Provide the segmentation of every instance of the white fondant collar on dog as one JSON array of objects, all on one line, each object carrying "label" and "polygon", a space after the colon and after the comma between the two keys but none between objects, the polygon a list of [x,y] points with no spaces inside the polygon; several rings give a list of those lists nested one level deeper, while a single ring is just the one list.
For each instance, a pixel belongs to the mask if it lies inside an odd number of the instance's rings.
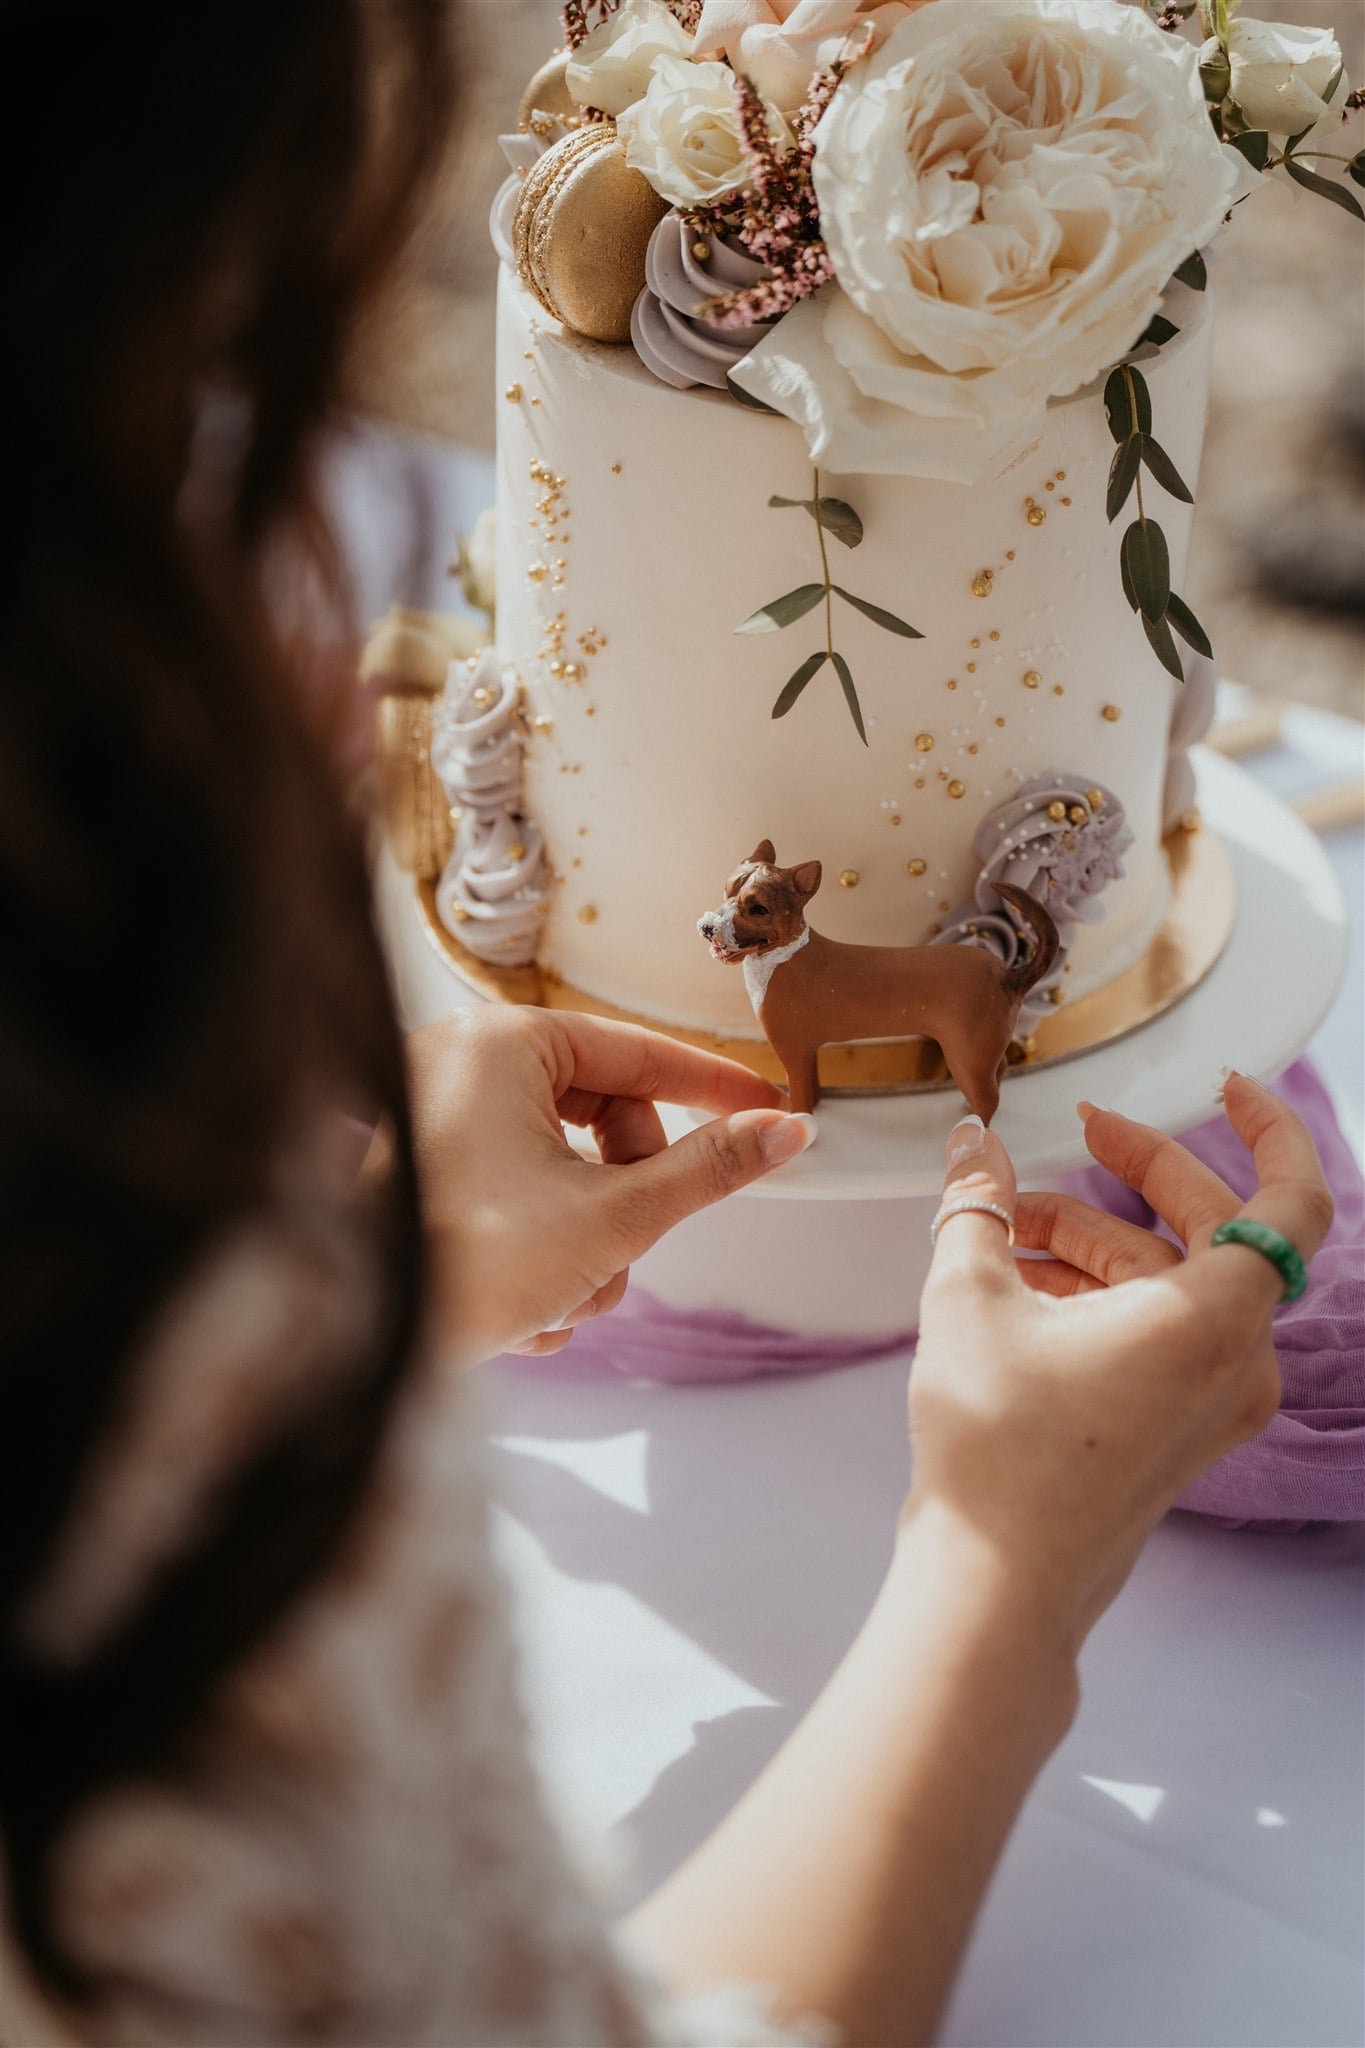
[{"label": "white fondant collar on dog", "polygon": [[806,926],[797,939],[785,946],[745,955],[743,962],[743,970],[747,993],[756,1017],[761,1019],[761,1011],[771,977],[775,970],[793,958],[809,941],[810,929]]}]

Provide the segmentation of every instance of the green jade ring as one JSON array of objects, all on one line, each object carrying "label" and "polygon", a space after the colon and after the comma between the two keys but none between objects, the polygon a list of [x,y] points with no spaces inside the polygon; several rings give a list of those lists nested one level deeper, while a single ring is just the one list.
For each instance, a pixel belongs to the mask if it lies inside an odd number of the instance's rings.
[{"label": "green jade ring", "polygon": [[1308,1275],[1306,1262],[1296,1247],[1281,1233],[1265,1223],[1249,1218],[1234,1218],[1219,1225],[1212,1234],[1211,1245],[1234,1244],[1250,1247],[1276,1267],[1284,1282],[1283,1301],[1290,1302],[1300,1297],[1307,1287]]}]

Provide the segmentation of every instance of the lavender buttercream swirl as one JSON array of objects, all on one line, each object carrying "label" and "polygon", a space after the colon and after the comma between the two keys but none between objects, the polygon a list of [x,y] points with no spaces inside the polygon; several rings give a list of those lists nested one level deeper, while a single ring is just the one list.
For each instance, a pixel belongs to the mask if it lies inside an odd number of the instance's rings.
[{"label": "lavender buttercream swirl", "polygon": [[1055,1007],[1052,991],[1063,986],[1068,934],[1076,923],[1095,923],[1105,916],[1105,906],[1096,900],[1123,872],[1121,856],[1133,840],[1121,803],[1110,789],[1087,778],[1051,771],[1023,784],[1015,796],[984,817],[973,839],[973,852],[983,864],[970,900],[947,914],[932,944],[972,944],[989,950],[1008,967],[1025,957],[1032,937],[993,887],[1000,880],[1029,892],[1045,904],[1057,925],[1062,941],[1054,971],[1030,991],[1019,1011],[1022,1023],[1035,1023]]},{"label": "lavender buttercream swirl", "polygon": [[[727,374],[776,323],[768,319],[741,326],[722,326],[706,318],[701,308],[721,294],[768,279],[769,268],[720,238],[692,230],[676,211],[659,222],[648,244],[645,269],[646,282],[632,310],[631,337],[638,358],[657,379],[681,390],[701,385],[723,390]],[[703,241],[710,252],[705,260],[697,258],[693,245]]]},{"label": "lavender buttercream swirl", "polygon": [[458,819],[453,847],[436,889],[436,909],[443,923],[475,957],[496,965],[525,965],[534,959],[551,891],[541,832],[521,810],[524,740],[519,717],[515,672],[501,666],[491,649],[469,664],[454,664],[433,720],[432,766]]},{"label": "lavender buttercream swirl", "polygon": [[998,879],[1012,884],[1043,900],[1063,935],[1071,922],[1095,923],[1106,914],[1097,896],[1123,874],[1121,856],[1134,840],[1121,803],[1108,788],[1084,777],[1052,771],[1024,783],[1014,797],[986,816],[974,836],[973,851],[983,864],[974,892],[978,909],[998,912],[1004,907],[992,884]]},{"label": "lavender buttercream swirl", "polygon": [[1218,675],[1214,661],[1195,651],[1182,651],[1185,682],[1176,688],[1168,739],[1168,754],[1163,796],[1163,833],[1169,832],[1188,819],[1195,806],[1196,781],[1188,750],[1206,735],[1214,717]]}]

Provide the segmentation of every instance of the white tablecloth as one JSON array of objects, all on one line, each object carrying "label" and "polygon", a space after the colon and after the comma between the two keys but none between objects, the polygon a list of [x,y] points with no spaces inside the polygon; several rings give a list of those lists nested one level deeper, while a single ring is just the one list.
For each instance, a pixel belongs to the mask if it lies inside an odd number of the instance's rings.
[{"label": "white tablecloth", "polygon": [[[1365,1528],[1281,1538],[1228,1533],[1176,1515],[1158,1533],[1085,1651],[1081,1715],[1032,1795],[997,1876],[948,2016],[944,2040],[990,2048],[1354,2048],[1365,2035]],[[503,1551],[513,1589],[537,1744],[557,1796],[594,1834],[617,1830],[628,1853],[627,1895],[644,1893],[711,1829],[804,1711],[855,1631],[877,1585],[906,1478],[904,1358],[810,1379],[687,1391],[575,1380],[570,1370],[492,1368],[482,1374]],[[367,431],[339,462],[338,493],[365,604],[451,602],[440,575],[453,536],[491,495],[487,464]],[[1354,914],[1354,949],[1344,991],[1311,1048],[1358,1143],[1365,1107],[1362,1067],[1362,834],[1353,827],[1328,839]],[[1359,729],[1306,711],[1287,719],[1283,744],[1249,764],[1285,796],[1338,779],[1360,767]],[[407,548],[414,483],[429,517],[424,550]]]}]

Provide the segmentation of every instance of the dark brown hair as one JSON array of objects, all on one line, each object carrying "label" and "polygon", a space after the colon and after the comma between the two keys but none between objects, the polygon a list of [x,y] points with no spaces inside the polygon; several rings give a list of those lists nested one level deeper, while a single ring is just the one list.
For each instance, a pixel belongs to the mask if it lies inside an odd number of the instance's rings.
[{"label": "dark brown hair", "polygon": [[[6,317],[0,327],[0,1480],[5,1532],[0,1565],[0,1818],[11,1918],[39,1967],[60,1974],[46,1897],[47,1854],[71,1811],[95,1789],[172,1754],[211,1686],[317,1576],[353,1517],[413,1344],[420,1300],[419,1237],[402,1065],[357,841],[264,603],[266,557],[306,573],[315,613],[335,587],[309,485],[317,437],[336,409],[353,324],[388,275],[450,127],[450,0],[150,0],[96,8],[53,0],[0,0],[0,177],[8,197]],[[368,1367],[267,1443],[195,1546],[159,1578],[114,1637],[75,1670],[36,1662],[17,1624],[159,1306],[227,1228],[260,1206],[302,1095],[390,1123],[398,1164],[369,1225],[384,1281]],[[189,511],[192,454],[210,392],[234,428]]]}]

